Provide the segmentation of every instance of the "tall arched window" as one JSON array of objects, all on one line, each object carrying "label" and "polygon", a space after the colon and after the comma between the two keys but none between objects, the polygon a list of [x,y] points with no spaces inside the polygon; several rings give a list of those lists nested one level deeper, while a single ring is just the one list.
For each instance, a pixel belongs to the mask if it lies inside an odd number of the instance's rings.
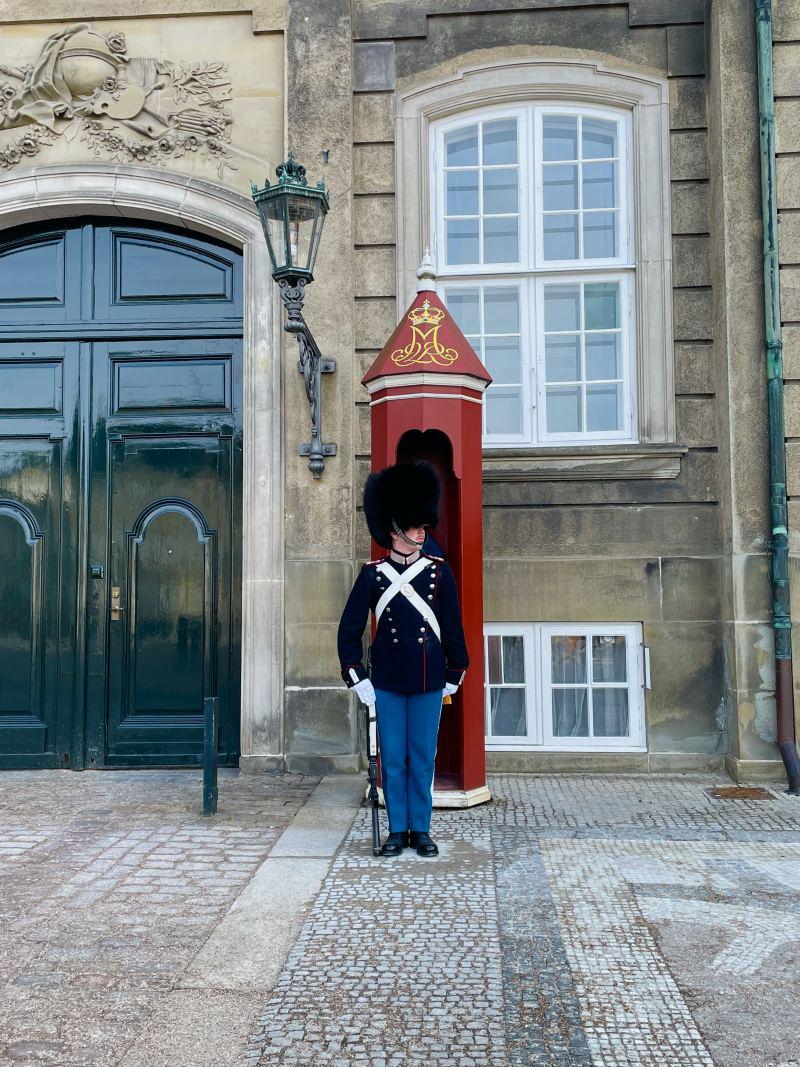
[{"label": "tall arched window", "polygon": [[[409,88],[397,96],[397,192],[398,310],[404,309],[416,289],[415,273],[427,245],[435,256],[439,291],[493,375],[485,409],[485,449],[515,456],[516,470],[551,475],[559,454],[572,472],[595,464],[595,450],[617,457],[603,468],[610,477],[676,477],[680,467],[675,431],[669,142],[669,86],[665,77],[606,66],[602,59],[538,57],[506,60],[465,68],[440,81]],[[553,452],[553,461],[538,459],[542,449]]]},{"label": "tall arched window", "polygon": [[631,189],[631,112],[620,109],[543,101],[524,105],[488,107],[431,124],[432,186],[430,196],[436,267],[444,300],[493,377],[484,408],[484,433],[486,445],[631,442],[636,440],[634,308],[636,277]]}]

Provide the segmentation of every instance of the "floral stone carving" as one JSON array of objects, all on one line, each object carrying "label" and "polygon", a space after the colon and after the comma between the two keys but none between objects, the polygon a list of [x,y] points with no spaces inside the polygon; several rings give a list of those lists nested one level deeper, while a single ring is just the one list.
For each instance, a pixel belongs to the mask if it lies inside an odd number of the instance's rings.
[{"label": "floral stone carving", "polygon": [[[193,151],[214,162],[221,178],[226,168],[236,169],[231,161],[229,148],[232,117],[224,105],[232,93],[227,65],[217,61],[191,64],[146,57],[129,57],[124,33],[97,33],[89,23],[76,24],[46,38],[36,62],[22,69],[0,64],[0,169],[9,169],[61,136],[70,141],[79,135],[96,157],[121,162],[141,161],[160,165]],[[18,136],[5,139],[2,132],[19,130]]]}]

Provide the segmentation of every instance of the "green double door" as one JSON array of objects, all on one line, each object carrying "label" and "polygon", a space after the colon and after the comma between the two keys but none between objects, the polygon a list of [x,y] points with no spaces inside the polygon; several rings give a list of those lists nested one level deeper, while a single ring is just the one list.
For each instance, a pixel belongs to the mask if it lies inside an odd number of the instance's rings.
[{"label": "green double door", "polygon": [[239,760],[242,270],[239,252],[171,229],[95,220],[0,234],[0,767],[71,767],[193,764],[202,758],[202,699],[214,695],[220,704],[220,762]]}]

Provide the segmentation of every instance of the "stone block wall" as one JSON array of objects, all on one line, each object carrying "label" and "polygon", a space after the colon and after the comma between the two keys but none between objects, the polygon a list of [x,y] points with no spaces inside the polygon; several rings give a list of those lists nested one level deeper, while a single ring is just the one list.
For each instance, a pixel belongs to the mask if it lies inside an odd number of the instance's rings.
[{"label": "stone block wall", "polygon": [[[503,11],[503,4],[435,5],[409,1],[404,4],[356,3],[354,10],[354,203],[355,349],[352,377],[356,415],[356,492],[369,469],[369,409],[359,380],[398,321],[393,107],[396,93],[445,79],[466,67],[532,55],[590,59],[669,78],[670,94],[673,299],[677,442],[682,448],[678,475],[673,478],[606,477],[584,481],[534,478],[504,481],[487,456],[484,483],[485,608],[487,621],[628,621],[644,623],[644,640],[651,647],[653,688],[647,695],[648,748],[658,759],[600,755],[491,755],[492,766],[608,766],[705,765],[724,752],[722,627],[716,390],[709,221],[709,169],[705,32],[702,5],[689,2],[664,6],[596,3],[568,9],[541,3],[527,11]],[[362,523],[356,531],[356,556],[367,559],[369,544]]]}]

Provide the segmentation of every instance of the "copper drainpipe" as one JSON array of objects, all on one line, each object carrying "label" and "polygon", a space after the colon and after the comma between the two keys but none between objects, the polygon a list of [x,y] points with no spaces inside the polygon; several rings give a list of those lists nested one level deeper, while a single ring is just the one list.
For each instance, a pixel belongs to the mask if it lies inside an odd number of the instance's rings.
[{"label": "copper drainpipe", "polygon": [[800,759],[797,748],[795,724],[789,578],[788,513],[787,497],[779,270],[774,137],[774,104],[772,70],[772,17],[771,0],[755,0],[757,44],[763,243],[763,263],[768,404],[771,532],[770,544],[776,695],[778,745],[787,773],[790,793],[800,795]]}]

